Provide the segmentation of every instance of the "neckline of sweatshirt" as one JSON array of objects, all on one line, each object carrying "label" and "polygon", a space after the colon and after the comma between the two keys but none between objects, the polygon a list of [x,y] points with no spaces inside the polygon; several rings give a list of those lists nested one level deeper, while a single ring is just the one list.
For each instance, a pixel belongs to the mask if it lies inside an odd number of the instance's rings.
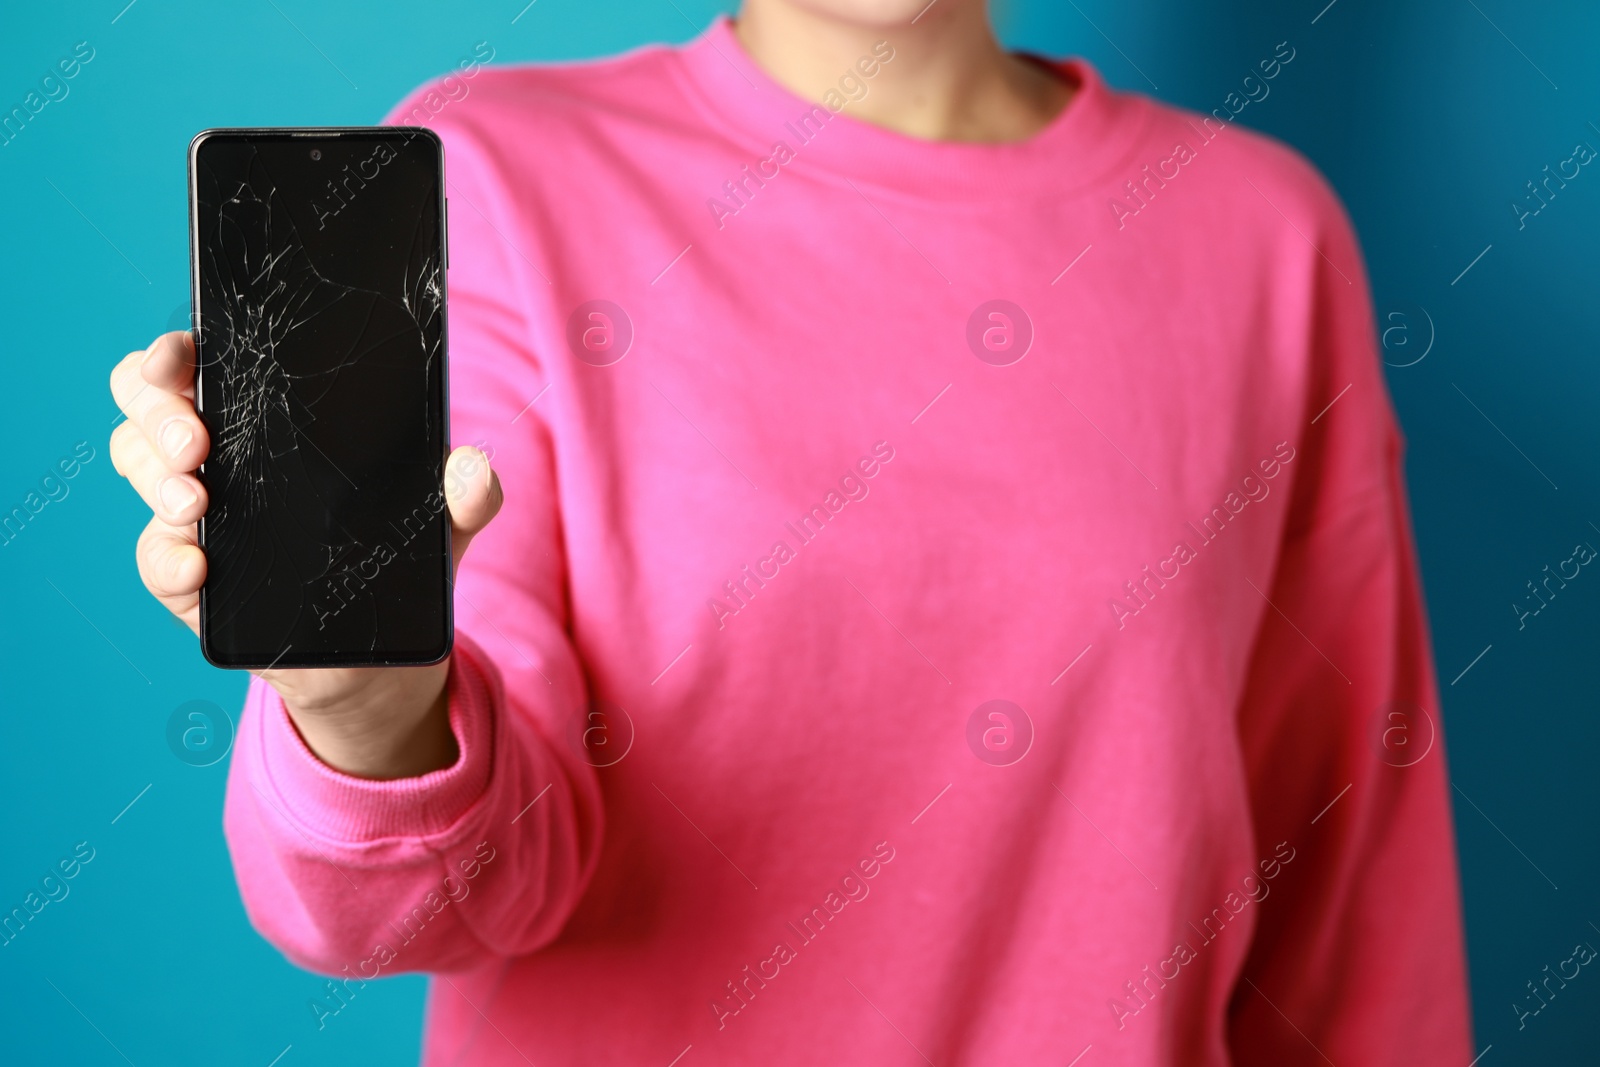
[{"label": "neckline of sweatshirt", "polygon": [[[998,197],[1059,199],[1096,184],[1126,160],[1140,144],[1154,109],[1145,97],[1111,90],[1092,65],[1079,57],[1058,61],[1029,56],[1075,86],[1071,99],[1046,127],[1025,140],[994,143],[924,140],[864,121],[851,115],[848,102],[838,111],[802,98],[780,84],[755,63],[734,34],[730,19],[720,15],[702,35],[677,50],[675,71],[691,102],[711,124],[759,158],[771,157],[777,144],[785,144],[813,172],[844,182],[869,185],[913,200],[994,203]],[[840,76],[853,73],[871,90],[871,81],[843,68]],[[799,120],[809,114],[813,125],[802,128]]]}]

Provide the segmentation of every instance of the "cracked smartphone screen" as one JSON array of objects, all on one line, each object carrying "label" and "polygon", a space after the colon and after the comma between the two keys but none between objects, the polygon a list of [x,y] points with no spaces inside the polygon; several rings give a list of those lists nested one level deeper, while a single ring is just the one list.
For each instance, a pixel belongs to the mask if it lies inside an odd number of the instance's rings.
[{"label": "cracked smartphone screen", "polygon": [[211,498],[199,532],[209,566],[200,604],[202,647],[211,663],[232,667],[428,664],[448,655],[452,636],[449,531],[441,484],[446,453],[443,150],[434,134],[414,127],[328,130],[224,130],[201,133],[190,149],[191,247],[197,330],[196,403],[212,440],[201,474]]}]

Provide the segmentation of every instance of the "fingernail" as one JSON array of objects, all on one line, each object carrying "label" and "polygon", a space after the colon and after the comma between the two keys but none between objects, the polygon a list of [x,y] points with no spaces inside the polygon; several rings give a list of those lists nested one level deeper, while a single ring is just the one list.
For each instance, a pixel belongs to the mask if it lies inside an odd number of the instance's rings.
[{"label": "fingernail", "polygon": [[160,479],[157,485],[157,495],[167,512],[174,515],[182,512],[196,501],[197,495],[186,479],[174,477]]},{"label": "fingernail", "polygon": [[193,432],[186,419],[174,415],[165,423],[160,431],[159,436],[162,446],[170,458],[177,459],[193,439]]}]

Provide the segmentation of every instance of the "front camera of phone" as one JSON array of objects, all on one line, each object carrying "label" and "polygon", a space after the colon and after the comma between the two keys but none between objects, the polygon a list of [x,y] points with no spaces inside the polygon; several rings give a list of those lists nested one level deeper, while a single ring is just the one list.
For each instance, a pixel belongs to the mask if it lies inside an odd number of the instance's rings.
[{"label": "front camera of phone", "polygon": [[310,158],[314,161],[320,160],[322,156],[321,149],[310,149]]}]

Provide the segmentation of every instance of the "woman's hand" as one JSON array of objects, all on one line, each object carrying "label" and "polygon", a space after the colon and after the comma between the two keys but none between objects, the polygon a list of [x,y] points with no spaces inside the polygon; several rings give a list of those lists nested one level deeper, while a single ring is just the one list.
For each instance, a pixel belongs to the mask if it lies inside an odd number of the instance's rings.
[{"label": "woman's hand", "polygon": [[[197,522],[208,507],[207,492],[194,473],[209,452],[209,437],[194,408],[194,344],[189,331],[162,334],[147,350],[128,354],[111,373],[112,394],[127,420],[116,427],[109,442],[112,462],[154,513],[136,545],[137,565],[147,589],[170,611],[198,633],[200,591],[208,563],[197,541]],[[256,672],[282,695],[294,723],[311,750],[332,767],[357,776],[380,779],[416,776],[453,764],[458,755],[448,720],[446,693],[449,660],[426,667],[287,669]],[[448,458],[444,489],[452,523],[453,567],[458,564],[472,537],[494,517],[502,502],[502,490],[486,456],[474,447],[457,448]]]}]

